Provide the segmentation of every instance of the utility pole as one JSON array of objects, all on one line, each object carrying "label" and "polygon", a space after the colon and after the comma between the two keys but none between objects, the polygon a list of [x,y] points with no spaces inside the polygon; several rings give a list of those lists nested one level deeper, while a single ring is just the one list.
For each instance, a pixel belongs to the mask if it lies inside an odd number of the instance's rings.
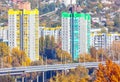
[{"label": "utility pole", "polygon": [[[118,52],[118,59],[120,65],[120,54]],[[120,11],[119,13],[119,21],[120,23]],[[120,24],[119,23],[119,28],[120,28]],[[118,50],[118,49],[117,48],[117,50]]]},{"label": "utility pole", "polygon": [[44,70],[43,72],[43,82],[44,82]]},{"label": "utility pole", "polygon": [[17,82],[17,78],[15,76],[15,82]]},{"label": "utility pole", "polygon": [[39,82],[39,75],[37,75],[37,82]]},{"label": "utility pole", "polygon": [[84,67],[85,65],[85,53],[84,55]]},{"label": "utility pole", "polygon": [[62,51],[61,53],[61,65],[62,63]]},{"label": "utility pole", "polygon": [[30,81],[33,82],[33,80]]},{"label": "utility pole", "polygon": [[24,82],[24,76],[22,76],[22,82]]}]

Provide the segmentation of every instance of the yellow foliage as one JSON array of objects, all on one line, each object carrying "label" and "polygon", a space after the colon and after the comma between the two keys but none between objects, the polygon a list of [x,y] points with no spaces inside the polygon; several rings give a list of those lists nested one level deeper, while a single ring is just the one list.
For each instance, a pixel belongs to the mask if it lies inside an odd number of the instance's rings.
[{"label": "yellow foliage", "polygon": [[11,65],[12,61],[12,57],[10,56],[8,56],[8,61]]},{"label": "yellow foliage", "polygon": [[22,62],[22,66],[26,66],[26,62]]},{"label": "yellow foliage", "polygon": [[[13,58],[12,57],[12,61],[16,61],[19,62],[17,63],[23,66],[29,66],[31,62],[30,58],[26,55],[24,51],[19,50],[18,48],[13,48],[11,54]],[[16,59],[17,59],[18,60],[16,60]]]},{"label": "yellow foliage", "polygon": [[9,48],[6,43],[2,42],[0,42],[0,57],[4,57],[9,55]]},{"label": "yellow foliage", "polygon": [[26,66],[29,66],[31,63],[30,57],[29,59],[27,56],[25,63],[26,61]]},{"label": "yellow foliage", "polygon": [[56,49],[58,59],[61,61],[63,61],[70,62],[72,59],[71,55],[69,53],[58,48],[59,49]]},{"label": "yellow foliage", "polygon": [[57,74],[53,79],[51,77],[50,82],[88,82],[88,79],[85,78],[88,78],[88,70],[83,67],[78,67],[75,69],[73,69],[66,73],[64,75],[63,71],[62,74],[58,73]]},{"label": "yellow foliage", "polygon": [[12,62],[12,57],[8,55],[9,56],[7,56],[3,58],[5,63],[7,63],[11,64]]},{"label": "yellow foliage", "polygon": [[97,70],[96,77],[97,75],[95,82],[119,82],[120,80],[120,66],[116,64],[109,60],[107,61],[106,62],[106,66],[105,66],[101,64],[99,65],[99,69]]},{"label": "yellow foliage", "polygon": [[79,81],[82,82],[89,82],[85,80],[85,78],[83,78]]},{"label": "yellow foliage", "polygon": [[91,57],[91,55],[90,54],[80,54],[79,59],[78,58],[79,62],[90,62],[95,60]]}]

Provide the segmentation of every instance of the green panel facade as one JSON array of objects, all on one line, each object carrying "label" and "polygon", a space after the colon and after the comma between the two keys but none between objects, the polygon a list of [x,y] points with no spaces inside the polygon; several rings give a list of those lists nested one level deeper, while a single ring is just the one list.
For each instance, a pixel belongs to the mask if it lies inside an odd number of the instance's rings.
[{"label": "green panel facade", "polygon": [[77,59],[79,55],[78,56],[79,52],[79,44],[78,46],[79,42],[79,22],[78,24],[79,20],[79,16],[78,18],[79,14],[73,14],[73,19],[71,21],[73,22],[71,27],[72,33],[71,31],[72,38],[71,36],[72,43],[71,47],[72,45],[71,49],[72,47],[72,51],[71,51],[73,59]]},{"label": "green panel facade", "polygon": [[80,29],[79,28],[81,27],[79,27],[81,23],[82,23],[84,22],[79,22],[79,19],[82,18],[87,21],[87,46],[88,50],[87,48],[88,54],[90,50],[90,35],[91,21],[91,16],[89,14],[79,13],[76,12],[72,13],[62,12],[62,18],[70,18],[70,22],[71,20],[70,25],[70,31],[71,29],[70,33],[71,37],[70,35],[71,39],[70,37],[71,40],[70,41],[71,45],[70,43],[71,52],[70,50],[73,60],[77,60],[79,56],[80,52],[79,54],[80,50],[80,44],[79,46],[80,37],[79,39],[80,33]]}]

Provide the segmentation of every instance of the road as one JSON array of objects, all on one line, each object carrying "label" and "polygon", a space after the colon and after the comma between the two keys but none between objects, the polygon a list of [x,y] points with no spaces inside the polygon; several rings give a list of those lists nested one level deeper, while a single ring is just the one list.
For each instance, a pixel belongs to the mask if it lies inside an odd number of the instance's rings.
[{"label": "road", "polygon": [[[37,71],[42,72],[56,70],[66,70],[73,69],[79,66],[84,66],[86,68],[97,68],[100,63],[105,64],[105,62],[86,62],[84,63],[75,63],[65,64],[61,64],[47,65],[34,66],[20,67],[6,68],[1,68],[0,71],[0,76],[9,75],[14,75],[27,73],[34,72],[39,72]],[[116,61],[114,62],[118,63],[120,62]]]}]

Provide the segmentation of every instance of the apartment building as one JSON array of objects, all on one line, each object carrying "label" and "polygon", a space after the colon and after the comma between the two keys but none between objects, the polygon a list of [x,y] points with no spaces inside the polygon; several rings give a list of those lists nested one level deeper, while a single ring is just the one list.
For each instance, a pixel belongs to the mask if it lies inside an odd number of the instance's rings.
[{"label": "apartment building", "polygon": [[57,43],[59,39],[60,37],[61,39],[61,27],[39,27],[39,34],[40,38],[42,35],[45,39],[45,36],[49,35],[51,37],[52,35],[55,39],[56,44]]},{"label": "apartment building", "polygon": [[71,4],[76,4],[76,0],[59,0],[60,2],[65,4],[67,6]]},{"label": "apartment building", "polygon": [[8,44],[8,27],[6,26],[4,27],[0,27],[0,42],[4,42]]},{"label": "apartment building", "polygon": [[38,9],[30,10],[17,10],[9,9],[8,14],[8,36],[9,34],[8,40],[9,42],[8,43],[11,49],[15,47],[16,47],[24,51],[25,51],[25,52],[32,61],[38,60],[39,58],[39,13]]},{"label": "apartment building", "polygon": [[118,33],[91,33],[91,46],[95,47],[97,49],[103,48],[104,49],[109,49],[113,43],[113,41],[120,41],[120,34]]},{"label": "apartment building", "polygon": [[88,14],[74,12],[72,13],[63,12],[62,15],[62,34],[61,32],[62,36],[61,34],[62,38],[62,49],[66,51],[72,55],[73,60],[76,60],[79,56],[81,54],[85,53],[89,53],[90,47],[90,36],[91,20],[91,16]]},{"label": "apartment building", "polygon": [[31,10],[31,3],[27,1],[25,2],[19,2],[17,3],[18,9],[22,9]]}]

